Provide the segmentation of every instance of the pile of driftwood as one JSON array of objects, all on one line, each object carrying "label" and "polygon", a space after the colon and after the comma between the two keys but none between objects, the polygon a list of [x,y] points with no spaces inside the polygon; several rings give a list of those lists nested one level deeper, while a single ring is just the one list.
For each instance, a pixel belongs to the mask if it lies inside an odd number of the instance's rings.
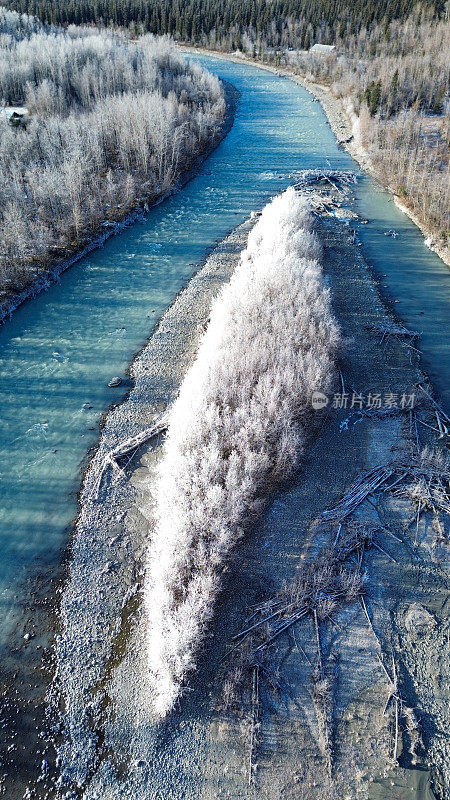
[{"label": "pile of driftwood", "polygon": [[[351,411],[349,415],[341,424],[341,430],[347,429],[352,415],[358,418],[365,417],[381,420],[387,417],[409,416],[409,435],[415,446],[416,454],[420,454],[420,442],[418,430],[419,425],[431,431],[436,435],[437,439],[447,441],[450,437],[450,418],[434,399],[425,386],[421,384],[416,384],[407,391],[393,396],[399,398],[404,397],[405,402],[396,402],[391,404],[378,405],[374,403],[371,407],[362,406]],[[361,397],[360,393],[352,386],[351,388],[356,398]],[[346,393],[342,382],[342,393]],[[412,408],[409,398],[413,400]]]},{"label": "pile of driftwood", "polygon": [[377,324],[371,325],[368,329],[377,334],[381,334],[380,345],[391,336],[404,337],[413,341],[419,338],[420,334],[417,332],[408,330],[403,324],[398,324],[393,322],[389,324]]},{"label": "pile of driftwood", "polygon": [[376,335],[381,335],[380,344],[381,345],[385,342],[387,343],[390,337],[393,336],[398,338],[402,341],[402,345],[409,349],[409,360],[412,365],[412,354],[415,353],[420,356],[421,352],[415,345],[420,335],[418,332],[409,330],[402,324],[392,322],[388,324],[376,324],[368,327],[369,330]]},{"label": "pile of driftwood", "polygon": [[[250,693],[248,782],[254,784],[256,773],[256,751],[261,735],[261,721],[260,684],[263,679],[271,690],[279,693],[286,684],[271,665],[272,647],[280,636],[290,631],[298,651],[311,666],[312,694],[318,728],[318,740],[330,779],[333,766],[332,705],[332,686],[324,667],[321,642],[321,624],[328,622],[341,629],[333,617],[339,610],[358,601],[376,642],[378,660],[387,680],[387,690],[383,716],[389,717],[392,736],[392,758],[397,761],[399,753],[400,721],[409,735],[411,757],[415,759],[415,752],[420,742],[419,728],[413,710],[406,703],[399,690],[396,664],[392,655],[390,667],[384,655],[380,638],[375,629],[365,599],[364,555],[372,546],[396,561],[379,543],[381,536],[390,536],[401,542],[397,536],[382,526],[351,520],[337,523],[337,531],[332,545],[324,549],[310,562],[303,564],[294,582],[269,599],[253,607],[244,628],[233,637],[232,646],[227,655],[234,655],[233,661],[239,665],[225,683],[228,698],[233,698],[235,711],[240,705],[238,695],[244,693],[250,676],[251,687]],[[317,654],[313,662],[307,654],[296,636],[296,626],[309,618],[312,622]],[[223,704],[223,710],[233,709],[233,703]]]},{"label": "pile of driftwood", "polygon": [[340,522],[354,512],[358,506],[372,494],[384,485],[395,473],[395,465],[388,465],[386,466],[379,466],[363,474],[354,484],[334,508],[324,511],[321,516],[323,520],[333,520]]},{"label": "pile of driftwood", "polygon": [[[337,209],[342,207],[343,202],[348,199],[349,191],[356,181],[356,176],[350,172],[331,170],[305,170],[296,174],[297,181],[293,186],[298,190],[307,194],[314,214],[334,216]],[[348,215],[356,218],[358,216],[353,212],[348,211]]]},{"label": "pile of driftwood", "polygon": [[[298,650],[310,664],[313,688],[312,695],[316,713],[320,745],[330,777],[332,769],[331,687],[323,665],[320,626],[325,620],[337,625],[332,617],[343,607],[359,600],[363,603],[364,586],[363,555],[366,550],[375,545],[374,538],[375,530],[356,524],[336,538],[334,545],[323,550],[311,562],[303,564],[293,583],[271,598],[253,607],[244,628],[233,637],[233,643],[228,655],[233,654],[240,665],[234,675],[238,682],[233,687],[229,679],[225,684],[229,695],[234,697],[245,689],[245,677],[251,675],[249,758],[248,781],[254,783],[256,767],[255,752],[259,740],[261,727],[259,690],[261,679],[274,691],[281,692],[284,682],[271,666],[270,649],[281,635],[291,631]],[[316,645],[316,657],[314,665],[296,637],[295,627],[307,618],[312,621]],[[347,563],[349,556],[353,556],[352,564]]]},{"label": "pile of driftwood", "polygon": [[[312,666],[313,698],[316,711],[321,748],[331,776],[331,696],[330,687],[324,671],[320,639],[320,623],[331,618],[340,608],[361,598],[364,590],[364,580],[359,561],[351,569],[343,563],[349,550],[341,545],[330,558],[329,550],[319,555],[314,562],[304,566],[299,572],[296,581],[274,597],[254,607],[245,628],[233,637],[233,650],[243,647],[247,664],[246,670],[241,659],[240,682],[247,675],[251,676],[250,721],[248,782],[254,784],[256,768],[255,753],[259,741],[261,725],[259,691],[260,682],[263,678],[273,691],[279,692],[284,686],[280,676],[271,669],[268,650],[282,634],[292,630],[295,638],[294,626],[309,617],[313,621],[317,651],[317,661],[314,667],[300,644],[295,640],[299,650]],[[353,546],[358,546],[356,539]]]},{"label": "pile of driftwood", "polygon": [[[372,546],[392,559],[378,541],[385,535],[393,537],[396,541],[402,543],[401,539],[383,526],[351,520],[344,526],[339,522],[333,544],[324,548],[312,561],[302,565],[294,582],[273,597],[255,606],[246,621],[246,626],[232,638],[232,651],[251,638],[251,650],[253,658],[273,644],[279,636],[308,616],[313,620],[316,631],[318,632],[318,623],[332,618],[339,610],[364,596],[364,577],[362,569],[363,556]],[[349,565],[348,561],[350,556],[354,556]],[[320,649],[317,655],[320,661]]]},{"label": "pile of driftwood", "polygon": [[408,461],[400,459],[387,465],[377,467],[363,474],[353,485],[336,506],[323,512],[321,516],[323,520],[341,522],[348,517],[366,500],[378,490],[390,492],[399,497],[408,498],[415,507],[414,519],[418,528],[420,516],[425,511],[431,511],[436,518],[441,513],[450,516],[450,462],[442,453],[425,448],[417,455],[411,455]]},{"label": "pile of driftwood", "polygon": [[297,181],[294,185],[295,188],[303,190],[308,187],[327,184],[339,192],[341,192],[341,187],[351,188],[356,182],[356,177],[354,173],[347,171],[316,169],[308,169],[296,173]]},{"label": "pile of driftwood", "polygon": [[[301,567],[294,582],[272,597],[253,607],[243,629],[234,635],[228,655],[238,653],[240,690],[251,675],[249,782],[254,783],[256,768],[255,754],[261,731],[259,688],[263,679],[273,691],[281,691],[284,682],[271,666],[272,648],[283,634],[291,632],[298,650],[311,665],[312,695],[316,713],[320,745],[330,777],[332,772],[332,688],[323,665],[320,625],[329,622],[339,628],[333,617],[342,608],[359,601],[368,624],[375,639],[379,662],[387,680],[387,691],[383,716],[388,717],[392,738],[391,754],[394,761],[398,761],[400,730],[406,731],[409,737],[411,757],[414,763],[420,740],[419,728],[413,709],[408,706],[399,690],[396,664],[392,655],[390,664],[383,652],[381,641],[375,629],[364,597],[365,585],[364,556],[371,548],[375,548],[392,561],[397,561],[382,545],[383,539],[389,537],[403,545],[402,540],[386,527],[356,518],[353,513],[372,495],[379,492],[390,492],[396,496],[406,498],[416,505],[414,519],[417,525],[421,514],[429,509],[434,515],[450,515],[450,462],[439,452],[426,449],[407,460],[401,460],[374,468],[360,477],[334,507],[323,512],[320,519],[330,536],[330,544]],[[312,621],[316,645],[315,664],[307,655],[296,636],[296,626],[308,619]],[[232,681],[227,689],[232,693]],[[236,684],[233,691],[239,692]]]},{"label": "pile of driftwood", "polygon": [[[224,684],[229,697],[236,699],[236,695],[245,688],[245,676],[250,675],[251,682],[250,703],[250,720],[248,781],[252,784],[255,780],[256,764],[255,752],[259,741],[261,728],[259,691],[260,683],[263,678],[273,691],[281,692],[284,682],[270,665],[270,649],[281,634],[291,631],[298,650],[311,665],[312,695],[318,724],[319,742],[330,778],[332,769],[332,737],[331,724],[332,708],[331,687],[323,665],[320,625],[327,620],[336,625],[332,617],[345,606],[360,600],[366,610],[363,596],[364,592],[363,555],[366,550],[375,545],[374,538],[375,530],[366,526],[353,525],[336,537],[334,546],[325,549],[310,562],[301,566],[295,581],[273,597],[255,606],[243,629],[233,637],[233,644],[230,653],[238,651],[238,668],[234,667],[235,686],[229,678]],[[316,645],[316,657],[314,665],[296,637],[295,626],[308,618],[312,621]],[[350,555],[354,556],[352,565],[347,563]]]},{"label": "pile of driftwood", "polygon": [[[247,622],[247,626],[233,637],[233,642],[241,643],[252,634],[255,655],[269,647],[279,636],[308,615],[312,617],[315,623],[330,618],[338,609],[359,597],[363,590],[363,581],[359,567],[348,568],[343,562],[347,554],[341,546],[330,554],[329,550],[316,557],[312,563],[302,567],[295,582],[274,597],[255,607]],[[257,633],[258,641],[254,640]]]}]

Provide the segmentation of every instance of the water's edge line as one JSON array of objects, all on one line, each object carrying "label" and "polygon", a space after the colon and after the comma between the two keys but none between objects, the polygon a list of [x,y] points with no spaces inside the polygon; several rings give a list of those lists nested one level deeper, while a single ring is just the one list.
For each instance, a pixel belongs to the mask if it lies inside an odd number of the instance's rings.
[{"label": "water's edge line", "polygon": [[[431,243],[433,236],[426,224],[414,212],[401,202],[399,197],[390,186],[382,182],[371,164],[369,154],[360,146],[355,145],[352,123],[342,103],[332,95],[328,86],[307,79],[283,67],[274,67],[257,60],[185,44],[179,44],[180,50],[249,66],[255,67],[288,79],[300,85],[312,95],[320,104],[339,145],[343,147],[365,172],[385,191],[392,197],[397,208],[408,217],[421,232],[424,238],[426,246],[436,254],[450,268],[450,250],[440,247],[435,242]],[[340,138],[340,132],[345,131],[344,138]]]},{"label": "water's edge line", "polygon": [[188,170],[179,175],[174,186],[149,205],[146,201],[142,202],[135,207],[124,219],[111,223],[107,230],[100,234],[96,234],[83,248],[72,255],[60,261],[34,281],[25,289],[12,294],[0,304],[0,326],[10,319],[13,313],[22,305],[32,299],[58,281],[61,275],[72,266],[94,251],[102,247],[109,238],[119,234],[127,227],[144,218],[145,214],[159,205],[182,189],[197,176],[201,168],[210,156],[226,137],[233,126],[240,94],[234,86],[226,81],[221,79],[224,90],[226,105],[226,114],[220,130],[213,142],[212,146],[198,156]]},{"label": "water's edge line", "polygon": [[[91,492],[101,473],[103,457],[120,442],[149,425],[157,412],[154,404],[162,402],[166,408],[173,400],[189,364],[197,351],[198,339],[208,316],[212,298],[224,280],[228,282],[253,223],[258,218],[250,215],[219,242],[200,264],[186,285],[182,287],[157,323],[146,342],[133,359],[129,369],[134,384],[121,401],[111,407],[102,415],[98,440],[95,447],[87,454],[84,472],[77,499],[78,511],[65,546],[66,573],[62,577],[61,606],[58,602],[58,614],[63,631],[73,624],[65,606],[73,581],[78,582],[73,570],[77,571],[77,561],[84,556],[91,561],[93,556],[103,564],[106,551],[114,558],[114,546],[105,532],[110,531],[124,502],[135,494],[136,490],[128,481],[119,480],[115,487],[113,507],[108,501],[109,484],[101,486],[99,494]],[[149,378],[148,365],[154,363],[166,371],[168,347],[173,356],[171,360],[173,386],[163,386],[157,395],[149,397],[147,380],[152,388],[154,376]],[[48,690],[47,704],[56,715],[60,698],[62,661]],[[225,254],[231,246],[228,266],[219,263],[219,276],[216,265],[221,252]],[[175,324],[184,317],[185,324],[189,319],[187,339],[183,324]],[[195,299],[195,321],[186,309],[191,309]],[[113,643],[109,641],[105,643],[107,659]],[[81,647],[88,646],[88,636],[82,638]],[[167,336],[171,330],[175,336],[167,342]],[[128,589],[132,594],[138,586],[130,585]],[[117,593],[111,594],[119,604],[120,598]],[[114,573],[107,577],[114,580]]]},{"label": "water's edge line", "polygon": [[[77,558],[83,551],[92,553],[91,548],[99,548],[98,553],[107,553],[107,558],[114,560],[112,544],[108,536],[111,532],[113,518],[123,510],[122,503],[136,493],[136,487],[127,480],[119,483],[117,487],[113,507],[108,501],[108,487],[104,487],[103,496],[93,499],[90,490],[95,483],[102,456],[117,443],[117,423],[122,420],[128,429],[122,431],[123,436],[131,435],[144,425],[149,423],[154,411],[138,398],[139,383],[150,379],[146,369],[146,351],[150,351],[156,342],[152,339],[161,339],[161,326],[173,325],[177,304],[187,301],[197,282],[197,288],[208,291],[208,260],[228,244],[231,239],[241,240],[238,245],[242,246],[248,234],[248,227],[251,223],[251,216],[234,228],[232,232],[218,243],[210,255],[202,264],[164,313],[146,344],[132,362],[131,373],[136,384],[134,388],[136,393],[134,398],[129,395],[117,406],[105,415],[104,424],[97,450],[90,462],[79,496],[79,514],[76,527],[72,535],[72,542]],[[353,248],[355,256],[364,267],[371,285],[377,286],[370,269],[360,250]],[[66,582],[65,591],[69,590],[69,595],[65,594],[66,607],[70,608],[71,592],[75,588]],[[106,647],[106,658],[109,658],[114,646],[114,635]],[[377,293],[377,298],[385,314],[390,318],[390,313],[381,297]],[[77,620],[70,622],[69,617],[63,617],[66,623],[78,625]],[[53,689],[59,699],[58,691],[61,687],[55,683]],[[140,591],[137,584],[128,591]],[[82,642],[88,645],[89,639],[83,636]],[[99,506],[103,509],[99,515]],[[70,695],[72,700],[77,699]]]}]

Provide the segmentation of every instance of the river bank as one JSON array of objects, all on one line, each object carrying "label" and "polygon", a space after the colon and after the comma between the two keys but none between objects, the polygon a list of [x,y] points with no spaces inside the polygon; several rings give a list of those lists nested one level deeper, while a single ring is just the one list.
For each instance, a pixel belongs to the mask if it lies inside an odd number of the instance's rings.
[{"label": "river bank", "polygon": [[[255,209],[259,209],[306,169],[353,169],[348,154],[340,150],[320,108],[303,89],[288,81],[245,66],[220,65],[221,74],[243,92],[235,125],[194,181],[63,276],[62,281],[19,310],[0,332],[4,431],[2,457],[5,515],[2,520],[2,597],[5,605],[10,591],[15,634],[1,654],[8,694],[2,698],[4,732],[2,758],[4,795],[13,800],[21,800],[29,786],[42,798],[55,793],[51,740],[61,743],[61,727],[41,724],[45,686],[39,649],[59,631],[58,612],[60,586],[48,584],[47,578],[57,574],[58,548],[71,557],[71,520],[76,514],[76,498],[81,479],[79,468],[89,447],[97,446],[99,417],[112,402],[119,403],[131,386],[126,368],[175,297],[217,242]],[[447,270],[436,257],[425,249],[416,230],[379,190],[381,210],[370,201],[360,213],[379,224],[357,226],[362,238],[373,230],[376,246],[368,256],[378,273],[389,272],[387,265],[392,251],[400,281],[391,294],[394,299],[413,293],[413,310],[428,309],[424,318],[404,313],[410,327],[423,333],[420,346],[426,354],[431,339],[425,337],[431,326],[439,338],[433,373],[448,385],[443,337],[446,300],[440,306]],[[206,758],[196,756],[205,740],[205,719],[184,707],[183,718],[156,730],[148,720],[142,720],[142,736],[160,740],[154,758],[163,773],[152,776],[156,796],[171,797],[166,785],[172,781],[175,798],[177,787],[195,785],[189,796],[196,796]],[[295,566],[303,534],[295,520],[285,529],[276,515],[289,504],[289,498],[273,506],[274,526],[268,537],[256,531],[254,558],[256,582],[263,581],[258,595],[273,591],[272,577],[281,575],[279,562],[272,568],[266,559],[271,543],[283,562],[283,541],[293,541],[292,558],[283,567]],[[229,602],[217,624],[223,636],[211,638],[213,656],[246,616],[253,585],[248,585],[245,560],[239,573],[240,549],[232,569],[237,581],[226,589]],[[109,783],[122,800],[120,777],[132,759],[137,782],[147,774],[145,758],[141,758],[130,704],[118,720],[122,738],[137,739],[133,760],[127,742],[119,749],[118,779],[111,773]],[[138,591],[123,610],[123,635],[116,638],[104,683],[123,658],[131,624],[133,634]],[[126,532],[103,563],[111,573],[133,565],[135,539]],[[216,768],[208,767],[208,779],[220,781],[228,763],[236,765],[241,775],[240,791],[245,791],[248,748],[245,739],[230,761],[222,751]],[[98,729],[100,746],[88,774],[93,775],[101,761],[108,774],[110,751],[102,744],[104,712],[109,713],[106,698],[99,727],[92,719],[94,737]],[[131,669],[117,695],[127,702],[126,684],[132,681],[139,646],[129,648],[122,669]],[[201,688],[194,698],[212,713],[209,683],[201,672],[195,685]],[[102,628],[102,615],[97,629],[92,628],[94,668],[96,649],[116,631]],[[182,730],[199,734],[186,751],[195,756],[184,760]],[[121,535],[125,521],[118,501],[117,520],[111,510],[111,528]],[[125,523],[140,525],[143,502],[137,501]],[[343,250],[341,268],[358,277],[357,264]],[[160,370],[153,383],[149,374],[150,399],[155,385],[163,396],[166,378]],[[121,388],[105,388],[112,375],[125,376]],[[395,227],[402,232],[398,240],[385,239],[383,231]],[[179,334],[187,339],[192,318],[184,318]],[[270,745],[272,728],[269,718],[265,725],[265,743]],[[352,468],[352,461],[348,458],[329,470]],[[370,194],[374,185],[362,176],[360,180]],[[50,741],[43,746],[41,732],[50,730]],[[417,280],[411,275],[410,264],[418,263]],[[140,537],[148,539],[148,524],[144,521]],[[41,769],[41,760],[43,781],[36,787],[35,776]],[[292,516],[304,507],[301,494]],[[158,788],[166,768],[170,773],[162,788]],[[422,293],[424,270],[428,277],[425,297]],[[108,593],[97,600],[102,609],[108,599]],[[53,674],[52,651],[45,654]],[[213,71],[217,64],[212,59],[205,64]],[[319,480],[314,495],[319,498],[322,491]],[[148,471],[143,470],[143,483],[148,486]],[[348,252],[354,255],[355,244],[348,243]],[[210,795],[218,797],[214,783]],[[106,509],[99,506],[99,520]],[[98,794],[108,797],[109,789]]]},{"label": "river bank", "polygon": [[[345,407],[328,410],[303,467],[234,552],[209,637],[188,694],[168,718],[160,723],[148,713],[144,620],[141,610],[144,561],[153,511],[151,488],[162,437],[158,433],[122,464],[122,471],[104,467],[107,454],[119,444],[153,425],[170,404],[195,353],[208,316],[211,300],[233,271],[255,217],[237,228],[215,251],[170,308],[130,371],[135,383],[127,400],[107,415],[100,443],[84,479],[68,579],[61,604],[62,633],[57,646],[57,677],[55,706],[64,708],[58,728],[59,788],[73,786],[85,798],[145,798],[151,785],[153,799],[177,800],[184,795],[210,800],[221,798],[296,797],[301,789],[313,798],[344,796],[382,800],[405,800],[414,790],[417,800],[431,800],[429,767],[438,797],[444,797],[448,781],[445,707],[445,543],[435,537],[429,518],[419,516],[416,528],[410,529],[411,505],[407,499],[376,491],[357,509],[358,522],[381,529],[380,551],[369,546],[361,557],[367,582],[366,603],[371,625],[359,604],[342,610],[333,624],[321,625],[322,663],[332,687],[332,779],[311,689],[311,675],[316,657],[313,634],[305,623],[279,639],[271,652],[271,671],[280,677],[275,691],[268,682],[261,687],[258,743],[249,755],[252,706],[247,682],[237,712],[223,707],[224,692],[236,665],[223,660],[233,635],[242,628],[250,606],[267,599],[295,575],[299,564],[311,558],[337,534],[316,521],[365,471],[418,457],[420,445],[435,442],[415,420],[433,423],[432,407],[421,398],[411,426],[411,415],[394,409],[391,413],[366,415]],[[316,229],[325,248],[325,274],[331,288],[334,311],[347,342],[340,363],[343,385],[361,393],[414,393],[424,380],[416,352],[401,336],[381,334],[393,321],[383,305],[373,277],[345,223],[325,217],[317,220]],[[405,708],[415,707],[423,737],[423,747],[403,721],[393,756],[393,708],[382,713],[391,692],[392,664],[400,677],[394,681]],[[248,760],[255,762],[255,778],[249,779]]]},{"label": "river bank", "polygon": [[[259,60],[182,44],[180,48],[187,52],[193,52],[258,67],[274,74],[284,76],[302,86],[316,98],[321,105],[339,144],[344,147],[360,166],[379,182],[379,178],[368,153],[362,145],[359,134],[359,118],[352,110],[351,105],[333,96],[328,86],[307,79],[282,66],[274,67]],[[418,217],[395,193],[388,184],[383,187],[392,195],[398,208],[409,217],[414,224],[420,229],[424,236],[427,246],[441,258],[447,266],[450,266],[450,253],[448,248],[442,248],[434,239],[425,221]]]},{"label": "river bank", "polygon": [[28,300],[45,290],[53,283],[59,280],[61,274],[85,257],[97,249],[103,246],[110,237],[120,234],[124,229],[141,219],[145,213],[159,205],[176,192],[183,188],[199,171],[202,165],[229,132],[233,124],[239,96],[239,92],[229,83],[222,81],[226,105],[226,113],[220,130],[208,149],[195,158],[194,163],[183,173],[179,175],[170,190],[156,198],[149,198],[139,201],[138,205],[122,217],[119,213],[112,219],[101,222],[102,232],[97,231],[82,247],[63,259],[56,258],[53,264],[44,269],[36,268],[36,278],[21,290],[13,290],[5,294],[0,300],[0,325],[12,316],[15,310]]}]

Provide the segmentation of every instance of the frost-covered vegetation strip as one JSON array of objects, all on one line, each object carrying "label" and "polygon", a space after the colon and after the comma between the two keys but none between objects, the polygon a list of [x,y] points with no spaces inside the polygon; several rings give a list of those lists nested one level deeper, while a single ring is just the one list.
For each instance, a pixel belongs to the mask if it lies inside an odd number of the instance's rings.
[{"label": "frost-covered vegetation strip", "polygon": [[179,695],[187,673],[194,668],[197,647],[212,613],[228,551],[241,537],[246,523],[259,509],[270,488],[290,474],[302,452],[311,421],[308,409],[312,390],[326,390],[332,378],[334,354],[339,335],[331,313],[329,292],[323,287],[320,244],[311,229],[311,217],[306,201],[291,188],[268,205],[249,237],[247,247],[229,284],[221,291],[212,308],[210,323],[201,343],[196,361],[187,373],[170,414],[169,429],[156,483],[156,526],[149,553],[145,589],[145,602],[148,619],[148,662],[154,710],[164,716]]},{"label": "frost-covered vegetation strip", "polygon": [[[328,84],[335,96],[343,99],[350,116],[356,123],[355,138],[359,137],[358,126],[361,122],[361,142],[370,156],[372,167],[381,181],[395,191],[434,236],[441,249],[449,248],[450,232],[448,218],[449,196],[449,37],[448,4],[443,0],[279,0],[250,0],[244,3],[233,0],[191,0],[187,4],[176,0],[155,0],[150,4],[136,0],[61,0],[57,4],[42,0],[9,0],[9,5],[21,11],[32,10],[50,23],[109,22],[130,27],[134,34],[143,32],[168,33],[180,41],[233,53],[237,52],[276,66],[286,66],[304,77]],[[313,50],[316,44],[334,45],[334,50]]]},{"label": "frost-covered vegetation strip", "polygon": [[[0,165],[0,291],[19,287],[36,276],[36,271],[89,240],[104,220],[118,220],[140,201],[154,201],[173,186],[178,175],[190,166],[199,154],[209,147],[218,132],[226,111],[220,82],[198,65],[184,61],[169,40],[147,36],[134,43],[113,32],[70,28],[65,32],[40,25],[37,21],[0,9],[0,107]],[[28,117],[14,126],[8,116],[14,107],[27,107]]]},{"label": "frost-covered vegetation strip", "polygon": [[333,95],[341,100],[353,123],[356,144],[361,145],[369,157],[374,171],[383,184],[391,188],[418,217],[443,248],[450,247],[450,229],[448,211],[450,204],[449,155],[450,133],[450,29],[448,18],[440,20],[425,13],[419,6],[407,20],[368,26],[355,35],[335,39],[336,51],[329,56],[310,53],[290,54],[287,60],[288,66],[308,78],[329,85]]}]

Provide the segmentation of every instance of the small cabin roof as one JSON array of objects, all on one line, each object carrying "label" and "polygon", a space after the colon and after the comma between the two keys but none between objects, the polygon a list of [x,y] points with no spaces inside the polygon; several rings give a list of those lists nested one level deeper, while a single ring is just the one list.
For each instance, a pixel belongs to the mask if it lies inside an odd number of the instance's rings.
[{"label": "small cabin roof", "polygon": [[310,52],[329,53],[335,51],[336,47],[335,45],[331,45],[316,43],[310,48]]},{"label": "small cabin roof", "polygon": [[21,117],[28,115],[28,109],[23,106],[7,106],[9,107],[4,107],[0,109],[0,113],[1,113],[10,118],[14,116]]}]

